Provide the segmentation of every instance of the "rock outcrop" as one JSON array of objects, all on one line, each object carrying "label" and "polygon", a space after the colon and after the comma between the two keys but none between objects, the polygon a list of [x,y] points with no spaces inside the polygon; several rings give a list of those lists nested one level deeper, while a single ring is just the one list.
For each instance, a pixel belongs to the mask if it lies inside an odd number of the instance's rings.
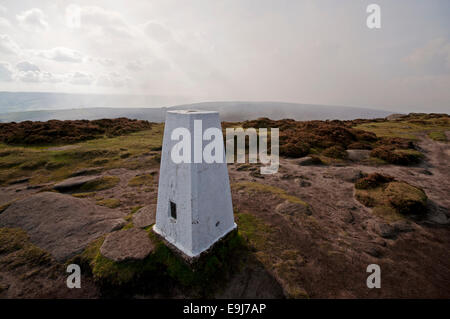
[{"label": "rock outcrop", "polygon": [[42,192],[14,202],[0,215],[0,227],[21,228],[27,232],[32,243],[50,253],[59,261],[64,261],[82,251],[90,242],[103,235],[122,227],[125,223],[120,212],[96,205],[86,200],[77,198],[67,195],[51,192]]}]

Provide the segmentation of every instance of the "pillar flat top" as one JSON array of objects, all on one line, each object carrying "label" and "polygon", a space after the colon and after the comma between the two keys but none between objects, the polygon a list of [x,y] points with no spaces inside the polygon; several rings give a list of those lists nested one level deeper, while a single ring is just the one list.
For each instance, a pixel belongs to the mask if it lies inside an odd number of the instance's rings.
[{"label": "pillar flat top", "polygon": [[188,110],[175,110],[167,111],[168,113],[181,114],[187,114],[185,115],[194,114],[205,114],[218,113],[217,111],[213,111],[199,110],[190,109]]}]

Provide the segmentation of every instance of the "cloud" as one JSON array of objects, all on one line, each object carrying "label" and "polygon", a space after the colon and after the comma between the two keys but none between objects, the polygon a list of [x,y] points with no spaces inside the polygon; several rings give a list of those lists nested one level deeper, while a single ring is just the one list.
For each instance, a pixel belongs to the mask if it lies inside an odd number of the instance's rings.
[{"label": "cloud", "polygon": [[7,12],[7,8],[1,5],[0,6],[0,14],[5,14]]},{"label": "cloud", "polygon": [[438,38],[430,41],[422,47],[416,49],[409,55],[403,60],[411,66],[419,69],[427,74],[434,73],[447,73],[450,69],[450,40],[442,38]]},{"label": "cloud", "polygon": [[6,34],[0,34],[0,53],[16,55],[20,52],[20,48],[14,40],[12,40],[10,36]]},{"label": "cloud", "polygon": [[126,67],[129,71],[136,72],[143,71],[144,65],[141,61],[137,60],[135,61],[131,61],[127,62]]},{"label": "cloud", "polygon": [[34,51],[35,55],[39,56],[39,57],[60,62],[80,63],[84,61],[85,55],[79,51],[67,48],[61,47],[57,47],[49,50]]},{"label": "cloud", "polygon": [[69,74],[68,79],[68,83],[76,85],[91,85],[94,81],[95,80],[93,76],[91,74],[80,72],[77,72]]},{"label": "cloud", "polygon": [[116,64],[114,60],[106,58],[91,58],[93,57],[89,58],[89,61],[94,62],[96,62],[100,64],[105,67],[111,67],[116,65],[114,64]]},{"label": "cloud", "polygon": [[100,76],[98,79],[96,84],[99,86],[110,87],[117,87],[115,88],[127,86],[126,85],[132,80],[130,78],[121,76],[120,74],[116,72],[112,72],[112,73],[105,75]]},{"label": "cloud", "polygon": [[8,19],[4,18],[5,17],[0,17],[0,28],[4,29],[9,28],[11,28],[11,24]]},{"label": "cloud", "polygon": [[17,15],[16,17],[20,25],[26,29],[26,30],[33,31],[38,31],[47,30],[48,28],[48,24],[45,18],[44,14],[41,9],[35,8],[34,8],[27,11],[22,12],[22,13]]},{"label": "cloud", "polygon": [[59,75],[48,72],[33,71],[29,70],[31,71],[21,71],[16,75],[17,79],[23,82],[34,83],[57,83],[62,82],[66,79],[64,75]]},{"label": "cloud", "polygon": [[13,79],[13,72],[9,63],[5,62],[0,62],[0,81],[7,82],[12,81]]},{"label": "cloud", "polygon": [[82,7],[75,5],[69,5],[66,9],[66,24],[69,28],[76,29],[83,28],[89,30],[91,33],[99,35],[110,35],[122,37],[132,37],[134,33],[132,29],[118,12],[108,10],[95,6],[86,6]]},{"label": "cloud", "polygon": [[16,69],[20,71],[26,72],[27,71],[31,71],[40,72],[40,71],[39,67],[32,63],[27,61],[21,61],[23,62],[19,62],[16,66]]},{"label": "cloud", "polygon": [[143,29],[146,35],[150,37],[151,39],[161,43],[164,43],[169,41],[173,38],[172,37],[171,31],[166,28],[166,27],[159,23],[149,21],[149,22],[145,23],[143,27]]}]

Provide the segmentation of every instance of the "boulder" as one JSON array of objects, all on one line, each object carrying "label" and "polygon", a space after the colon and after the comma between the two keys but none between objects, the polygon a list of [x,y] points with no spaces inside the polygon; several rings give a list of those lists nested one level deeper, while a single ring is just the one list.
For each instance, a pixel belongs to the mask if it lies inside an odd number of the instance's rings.
[{"label": "boulder", "polygon": [[362,161],[368,159],[370,156],[370,150],[356,149],[348,149],[350,150],[346,150],[346,151],[348,155],[348,159],[352,161]]},{"label": "boulder", "polygon": [[392,226],[388,224],[384,223],[380,223],[375,226],[375,231],[382,237],[388,239],[396,239],[396,238],[398,234],[398,230]]},{"label": "boulder", "polygon": [[297,164],[303,166],[314,165],[315,163],[313,162],[315,162],[313,158],[308,156],[304,157],[303,157],[297,160]]},{"label": "boulder", "polygon": [[129,229],[112,232],[106,238],[100,249],[101,254],[105,257],[114,261],[119,262],[129,260],[141,260],[147,257],[154,249],[154,245],[151,241],[146,231],[138,228]]},{"label": "boulder", "polygon": [[153,224],[156,222],[156,209],[155,205],[149,205],[143,207],[136,212],[132,217],[133,225],[138,228],[144,228]]},{"label": "boulder", "polygon": [[352,168],[339,168],[339,169],[333,172],[332,175],[337,178],[344,181],[353,183],[364,176],[362,172],[360,170]]},{"label": "boulder", "polygon": [[122,213],[96,205],[88,200],[76,198],[72,196],[53,192],[42,192],[14,202],[0,215],[0,227],[21,228],[27,232],[32,243],[50,253],[59,261],[65,261],[82,251],[92,241],[105,234],[122,227],[125,223]]},{"label": "boulder", "polygon": [[95,176],[81,176],[69,178],[61,182],[54,185],[54,189],[61,192],[64,192],[80,188],[83,185],[88,182],[91,182],[101,177],[97,175],[93,175]]}]

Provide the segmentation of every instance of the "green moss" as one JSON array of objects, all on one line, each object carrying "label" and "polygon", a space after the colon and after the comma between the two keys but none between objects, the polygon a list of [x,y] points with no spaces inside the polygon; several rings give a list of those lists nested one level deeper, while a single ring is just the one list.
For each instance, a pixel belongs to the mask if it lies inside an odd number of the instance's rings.
[{"label": "green moss", "polygon": [[128,223],[122,228],[123,230],[130,229],[134,227],[134,225],[132,221],[128,220]]},{"label": "green moss", "polygon": [[392,222],[404,218],[403,215],[408,214],[422,214],[426,212],[427,197],[424,191],[421,189],[404,182],[394,181],[387,181],[373,187],[369,187],[355,190],[355,198],[365,206],[373,208],[373,213],[389,222]]},{"label": "green moss", "polygon": [[111,188],[115,186],[119,183],[120,179],[119,177],[115,176],[104,176],[97,179],[88,182],[84,184],[80,187],[80,190],[87,192],[98,191],[107,189]]},{"label": "green moss", "polygon": [[46,252],[31,243],[26,232],[18,228],[0,228],[0,255],[12,254],[6,257],[7,262],[5,264],[7,268],[12,269],[22,265],[43,265],[48,264],[51,260],[51,256]]},{"label": "green moss", "polygon": [[128,186],[134,187],[141,186],[152,186],[153,184],[153,176],[150,174],[142,174],[144,175],[139,175],[132,178],[130,180],[128,183]]},{"label": "green moss", "polygon": [[[150,239],[154,242],[155,248],[151,254],[143,260],[137,261],[115,262],[101,255],[100,248],[104,241],[104,237],[100,238],[89,245],[75,260],[81,264],[89,266],[95,280],[103,287],[141,287],[146,280],[150,283],[154,277],[166,281],[172,281],[177,283],[186,288],[199,290],[202,294],[207,293],[210,289],[217,288],[217,284],[229,273],[233,264],[232,260],[237,260],[243,245],[241,237],[235,232],[231,234],[227,239],[216,244],[213,249],[208,255],[201,257],[193,265],[189,265],[169,248],[151,231],[151,226],[147,229]],[[133,293],[136,293],[136,289],[132,289]]]},{"label": "green moss", "polygon": [[239,232],[243,238],[247,240],[251,246],[258,250],[263,250],[267,247],[268,236],[272,233],[272,229],[261,220],[251,214],[247,213],[237,213],[236,215],[237,219],[236,219],[238,226]]},{"label": "green moss", "polygon": [[253,192],[270,193],[275,195],[292,203],[300,204],[308,207],[308,204],[297,197],[289,194],[284,190],[280,188],[273,186],[265,184],[254,182],[239,182],[232,185],[233,189],[239,190],[243,189],[249,192]]},{"label": "green moss", "polygon": [[96,203],[96,204],[101,206],[105,206],[109,208],[116,208],[120,206],[121,204],[120,199],[111,198],[107,199],[98,200]]},{"label": "green moss", "polygon": [[428,133],[428,136],[432,139],[436,141],[445,142],[447,141],[447,137],[444,131],[436,131]]},{"label": "green moss", "polygon": [[85,193],[75,193],[71,195],[78,198],[82,198],[95,197],[96,193],[94,192],[87,192]]},{"label": "green moss", "polygon": [[131,215],[132,214],[136,213],[139,209],[143,207],[142,205],[140,205],[132,207],[131,211]]},{"label": "green moss", "polygon": [[421,189],[408,184],[403,182],[392,182],[386,187],[385,192],[389,202],[397,211],[403,214],[422,213],[426,210],[427,198],[425,192]]},{"label": "green moss", "polygon": [[[36,184],[59,181],[68,178],[75,171],[83,168],[98,167],[100,162],[104,169],[123,168],[135,169],[145,167],[146,169],[158,166],[158,161],[153,158],[145,159],[137,158],[148,153],[149,149],[161,147],[164,124],[153,124],[151,129],[125,135],[109,138],[101,138],[77,143],[75,149],[48,150],[47,147],[9,146],[0,143],[0,183],[6,184],[10,181],[26,173],[31,175],[30,184]],[[120,154],[125,147],[130,155],[129,158],[121,158]],[[137,160],[130,162],[132,158]]]}]

